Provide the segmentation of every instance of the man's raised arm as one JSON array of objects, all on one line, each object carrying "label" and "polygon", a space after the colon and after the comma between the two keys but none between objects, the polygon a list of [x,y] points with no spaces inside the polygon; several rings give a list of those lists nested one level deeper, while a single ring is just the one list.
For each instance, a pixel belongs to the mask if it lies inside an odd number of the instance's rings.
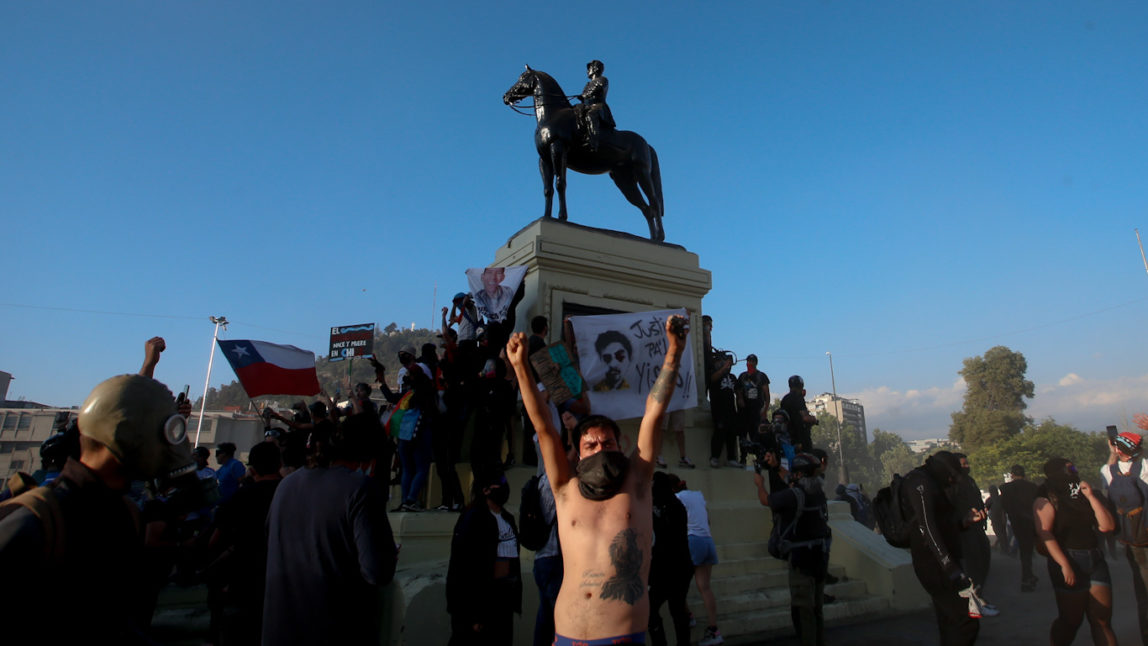
[{"label": "man's raised arm", "polygon": [[665,328],[668,347],[664,361],[655,383],[647,398],[645,412],[639,428],[638,445],[638,456],[648,464],[652,465],[660,450],[663,418],[667,410],[677,382],[681,359],[686,343],[686,339],[689,329],[687,319],[677,315],[672,315],[666,319]]},{"label": "man's raised arm", "polygon": [[515,372],[524,406],[538,435],[540,449],[546,470],[552,489],[556,491],[571,478],[571,470],[562,445],[558,430],[554,427],[552,418],[545,402],[539,394],[534,382],[528,356],[528,344],[525,334],[520,332],[512,335],[506,347],[506,353]]}]

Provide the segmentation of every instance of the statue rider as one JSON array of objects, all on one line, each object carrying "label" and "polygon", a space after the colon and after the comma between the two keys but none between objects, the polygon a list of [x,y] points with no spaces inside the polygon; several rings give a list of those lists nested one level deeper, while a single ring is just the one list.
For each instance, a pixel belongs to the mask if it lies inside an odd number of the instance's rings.
[{"label": "statue rider", "polygon": [[579,96],[581,103],[576,109],[580,120],[588,134],[588,143],[591,150],[597,152],[601,134],[604,129],[614,129],[616,125],[606,101],[609,84],[608,79],[603,75],[604,65],[600,60],[592,60],[587,65],[587,75],[589,79],[582,92]]}]

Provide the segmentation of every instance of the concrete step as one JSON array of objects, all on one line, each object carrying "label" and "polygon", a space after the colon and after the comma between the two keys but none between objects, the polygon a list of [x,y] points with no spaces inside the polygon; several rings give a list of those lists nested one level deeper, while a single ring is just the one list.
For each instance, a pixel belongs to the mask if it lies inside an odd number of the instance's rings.
[{"label": "concrete step", "polygon": [[770,572],[776,570],[785,570],[789,566],[786,562],[769,557],[762,558],[724,559],[719,558],[719,563],[713,567],[712,577],[717,577]]},{"label": "concrete step", "polygon": [[751,559],[767,559],[779,562],[771,557],[768,552],[766,539],[736,542],[721,542],[716,544],[719,563],[728,560]]},{"label": "concrete step", "polygon": [[[718,576],[715,569],[715,574],[711,579],[711,588],[717,598],[733,596],[746,592],[757,590],[788,590],[788,566],[784,562],[776,561],[787,567],[779,568],[770,568],[763,572],[757,573],[726,575]],[[838,566],[831,566],[829,572],[843,581],[845,577],[844,570]]]},{"label": "concrete step", "polygon": [[[753,590],[737,595],[716,598],[720,626],[723,616],[737,616],[742,613],[774,608],[787,608],[791,602],[788,587]],[[867,587],[863,581],[844,581],[837,584],[826,586],[825,593],[831,595],[841,601],[861,600],[868,598]],[[700,596],[686,598],[693,608],[695,599],[697,608],[702,608]]]},{"label": "concrete step", "polygon": [[[742,644],[757,644],[794,634],[787,593],[786,602],[780,605],[754,608],[733,614],[719,612],[718,627],[726,643],[733,645]],[[826,626],[854,623],[861,618],[869,620],[890,612],[889,600],[882,598],[864,598],[860,599],[841,599],[823,607]],[[691,604],[697,624],[691,631],[692,641],[696,642],[702,638],[705,628],[705,614],[700,604]],[[668,622],[668,614],[663,609],[663,619]]]}]

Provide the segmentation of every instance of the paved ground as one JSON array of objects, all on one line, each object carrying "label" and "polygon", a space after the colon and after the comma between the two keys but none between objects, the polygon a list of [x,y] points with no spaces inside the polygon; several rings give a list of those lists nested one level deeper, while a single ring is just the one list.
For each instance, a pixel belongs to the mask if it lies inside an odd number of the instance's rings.
[{"label": "paved ground", "polygon": [[[984,589],[986,597],[1002,611],[998,617],[982,619],[977,646],[1036,646],[1048,643],[1048,629],[1056,614],[1055,603],[1045,567],[1045,558],[1034,555],[1033,570],[1040,579],[1035,592],[1023,593],[1019,591],[1020,567],[1018,559],[994,554],[987,584]],[[934,614],[929,610],[889,619],[832,628],[827,631],[826,641],[829,646],[858,646],[876,644],[883,646],[918,646],[938,643]],[[1109,559],[1109,566],[1113,576],[1114,592],[1113,626],[1119,643],[1125,646],[1140,646],[1134,596],[1128,566],[1122,555],[1119,561]],[[1081,626],[1073,644],[1083,645],[1092,643],[1086,623]],[[797,646],[796,638],[791,638],[771,640],[757,643],[775,646]]]}]

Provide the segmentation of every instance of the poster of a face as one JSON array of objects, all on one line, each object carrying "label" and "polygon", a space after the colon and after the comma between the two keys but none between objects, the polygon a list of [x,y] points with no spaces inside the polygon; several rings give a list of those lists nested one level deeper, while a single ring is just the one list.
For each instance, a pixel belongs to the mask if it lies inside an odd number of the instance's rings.
[{"label": "poster of a face", "polygon": [[[571,317],[581,370],[588,387],[592,411],[616,419],[639,417],[644,414],[646,397],[656,381],[668,348],[664,327],[667,317],[673,314],[686,315],[685,309]],[[674,395],[669,407],[670,412],[697,406],[697,386],[693,376],[692,333],[687,339],[687,348],[683,355]]]},{"label": "poster of a face", "polygon": [[526,273],[526,266],[471,268],[466,270],[469,288],[480,315],[490,321],[501,321],[505,319],[511,302]]}]

